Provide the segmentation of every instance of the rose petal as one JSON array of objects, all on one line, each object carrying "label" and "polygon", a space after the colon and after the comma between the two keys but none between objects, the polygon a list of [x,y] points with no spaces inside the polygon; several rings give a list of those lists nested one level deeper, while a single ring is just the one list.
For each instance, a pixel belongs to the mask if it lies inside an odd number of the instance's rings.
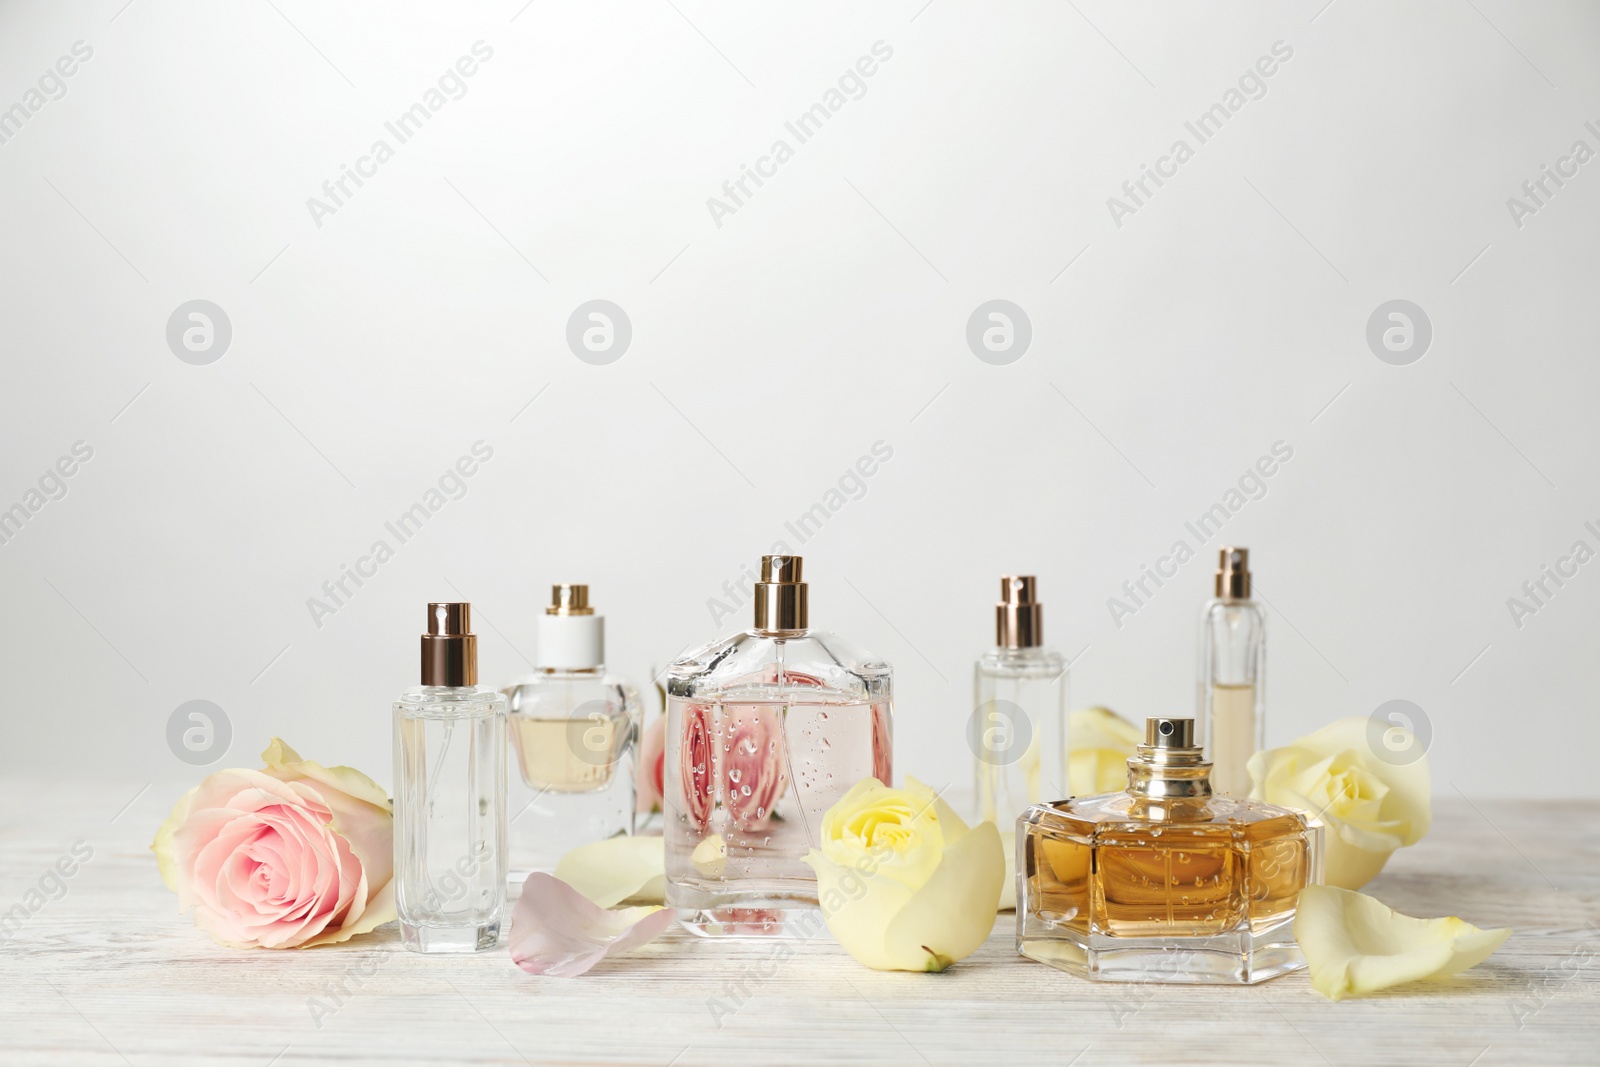
[{"label": "rose petal", "polygon": [[1421,919],[1399,914],[1368,895],[1329,886],[1309,885],[1300,892],[1293,932],[1307,961],[1312,986],[1331,1000],[1364,994],[1410,982],[1443,978],[1483,962],[1512,932],[1507,928],[1482,930],[1457,918]]},{"label": "rose petal", "polygon": [[553,875],[572,887],[601,908],[611,908],[621,903],[663,904],[665,888],[664,859],[664,838],[657,836],[618,836],[583,845],[567,853],[557,864]]},{"label": "rose petal", "polygon": [[1143,738],[1143,730],[1103,706],[1073,710],[1068,716],[1069,752],[1069,788],[1074,796],[1096,795],[1123,789],[1127,780],[1127,759],[1133,755],[1135,747]]},{"label": "rose petal", "polygon": [[1011,875],[1016,870],[1015,855],[1017,836],[1013,829],[998,828],[1003,852],[1003,859],[1005,876],[1001,879],[997,911],[1016,910],[1016,878]]},{"label": "rose petal", "polygon": [[526,973],[556,977],[575,977],[588,971],[604,957],[648,943],[666,930],[673,920],[673,913],[663,908],[639,907],[610,911],[598,906],[577,890],[554,876],[537,872],[528,876],[513,910],[509,943],[513,962]]},{"label": "rose petal", "polygon": [[945,849],[939,868],[892,919],[885,935],[885,954],[896,963],[896,969],[939,971],[971,954],[987,940],[995,921],[991,902],[997,898],[1007,873],[999,834],[992,823],[982,823]]}]

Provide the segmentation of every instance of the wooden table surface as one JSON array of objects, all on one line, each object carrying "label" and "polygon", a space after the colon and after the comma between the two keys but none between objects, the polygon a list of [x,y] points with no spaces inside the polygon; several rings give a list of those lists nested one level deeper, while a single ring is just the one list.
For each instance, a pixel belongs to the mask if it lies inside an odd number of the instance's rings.
[{"label": "wooden table surface", "polygon": [[890,1063],[909,1065],[1195,1063],[1238,1064],[1600,1064],[1600,802],[1471,802],[1452,789],[1437,797],[1434,829],[1420,845],[1401,851],[1368,890],[1402,912],[1422,916],[1456,914],[1480,926],[1512,926],[1516,933],[1488,962],[1448,983],[1414,986],[1336,1005],[1314,993],[1303,972],[1250,988],[1094,984],[1025,960],[1013,951],[1013,916],[1002,914],[985,948],[944,975],[883,974],[860,968],[827,938],[797,945],[786,959],[765,942],[708,943],[675,931],[637,953],[575,980],[532,978],[514,967],[504,950],[467,957],[422,957],[401,951],[393,926],[344,946],[300,952],[222,949],[178,914],[145,846],[181,787],[24,781],[0,782],[0,914],[12,908],[74,846],[93,855],[35,912],[0,950],[0,1062],[9,1067],[37,1064],[290,1067],[397,1063],[722,1065]]}]

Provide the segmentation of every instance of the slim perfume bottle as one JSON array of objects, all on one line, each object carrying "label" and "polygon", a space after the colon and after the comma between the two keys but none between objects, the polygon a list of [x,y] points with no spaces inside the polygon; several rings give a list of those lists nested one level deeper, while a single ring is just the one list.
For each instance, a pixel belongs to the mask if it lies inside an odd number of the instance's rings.
[{"label": "slim perfume bottle", "polygon": [[818,902],[815,875],[802,859],[816,844],[823,814],[856,782],[870,775],[892,785],[891,668],[887,663],[827,632],[809,629],[808,596],[800,556],[773,555],[762,558],[760,582],[754,585],[754,627],[686,653],[669,667],[663,801],[667,899],[689,931],[708,936],[800,936],[813,931]]},{"label": "slim perfume bottle", "polygon": [[394,823],[396,904],[404,946],[418,952],[469,952],[493,948],[499,939],[505,904],[506,698],[477,684],[477,647],[467,603],[429,603],[428,631],[421,639],[421,685],[407,690],[394,705]]},{"label": "slim perfume bottle", "polygon": [[632,685],[605,672],[604,619],[589,604],[586,584],[553,585],[551,602],[539,620],[536,672],[501,691],[509,701],[509,735],[517,770],[508,795],[510,892],[514,896],[531,871],[552,871],[561,857],[576,846],[635,831],[635,754],[640,725],[640,702]]},{"label": "slim perfume bottle", "polygon": [[1205,728],[1200,740],[1214,766],[1212,781],[1217,792],[1246,797],[1252,788],[1247,764],[1255,752],[1265,747],[1265,620],[1260,607],[1252,600],[1248,548],[1226,546],[1221,548],[1215,579],[1215,598],[1206,604],[1201,623],[1198,683],[1198,713]]},{"label": "slim perfume bottle", "polygon": [[994,822],[1008,831],[1025,809],[1048,795],[1066,794],[1068,757],[1065,718],[1068,685],[1067,664],[1060,654],[1042,645],[1042,605],[1037,601],[1035,577],[1014,575],[1001,578],[1001,599],[996,605],[996,647],[984,653],[975,668],[975,712],[970,720],[968,742],[975,755],[975,803],[977,819]]},{"label": "slim perfume bottle", "polygon": [[1213,795],[1207,763],[1193,736],[1193,719],[1148,718],[1145,739],[1129,762],[1127,791],[1033,806],[1018,823],[1017,950],[1025,956],[1089,978],[1106,981],[1253,984],[1305,966],[1291,929],[1299,892],[1305,885],[1320,882],[1321,831],[1298,812],[1246,799]]}]

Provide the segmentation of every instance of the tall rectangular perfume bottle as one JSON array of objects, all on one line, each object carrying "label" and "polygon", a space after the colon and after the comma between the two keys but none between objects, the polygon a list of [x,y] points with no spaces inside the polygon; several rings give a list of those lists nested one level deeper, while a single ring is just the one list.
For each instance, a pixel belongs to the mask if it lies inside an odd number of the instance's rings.
[{"label": "tall rectangular perfume bottle", "polygon": [[1252,598],[1248,548],[1225,546],[1221,548],[1215,579],[1215,598],[1206,605],[1201,622],[1197,710],[1204,728],[1200,740],[1213,764],[1212,783],[1217,792],[1244,797],[1252,790],[1247,764],[1254,753],[1265,748],[1265,623],[1262,611]]},{"label": "tall rectangular perfume bottle", "polygon": [[799,936],[813,931],[818,902],[815,875],[802,859],[817,844],[822,815],[858,780],[870,776],[892,785],[891,668],[887,663],[827,632],[809,629],[807,592],[800,556],[773,555],[762,558],[760,582],[754,585],[754,627],[686,653],[669,667],[664,776],[666,902],[690,931],[707,936]]},{"label": "tall rectangular perfume bottle", "polygon": [[477,683],[477,646],[467,603],[429,603],[428,632],[421,638],[421,685],[407,690],[394,705],[394,825],[396,905],[405,947],[418,952],[469,952],[493,948],[499,939],[505,904],[506,698]]},{"label": "tall rectangular perfume bottle", "polygon": [[1001,578],[1001,599],[996,605],[996,647],[984,653],[975,667],[974,713],[969,721],[968,742],[975,756],[975,812],[977,819],[994,822],[1007,833],[1026,808],[1047,796],[1067,794],[1068,743],[1066,730],[1067,664],[1060,654],[1042,645],[1042,606],[1036,598],[1036,578],[1014,575]]},{"label": "tall rectangular perfume bottle", "polygon": [[1320,830],[1298,812],[1246,799],[1213,795],[1208,765],[1193,737],[1193,719],[1148,718],[1145,739],[1129,762],[1127,791],[1034,806],[1018,823],[1017,946],[1022,955],[1089,978],[1107,981],[1252,984],[1305,967],[1291,928],[1300,889],[1320,880]]},{"label": "tall rectangular perfume bottle", "polygon": [[589,604],[586,584],[553,585],[551,602],[539,620],[536,672],[502,690],[509,703],[509,735],[517,770],[508,793],[510,894],[515,896],[531,871],[552,871],[563,855],[579,845],[635,831],[635,752],[640,729],[640,704],[636,690],[624,680],[605,673],[604,620]]}]

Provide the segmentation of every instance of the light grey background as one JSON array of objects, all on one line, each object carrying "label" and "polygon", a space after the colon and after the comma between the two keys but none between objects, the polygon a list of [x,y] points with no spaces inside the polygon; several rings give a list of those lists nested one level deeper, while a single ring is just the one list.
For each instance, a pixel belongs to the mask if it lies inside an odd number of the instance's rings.
[{"label": "light grey background", "polygon": [[[1594,328],[1600,161],[1591,161],[1518,227],[1506,202],[1581,139],[1600,150],[1600,14],[1591,3],[1112,4],[836,3],[757,11],[687,0],[610,4],[108,3],[0,7],[0,107],[12,107],[79,40],[94,53],[0,148],[6,227],[0,260],[6,386],[0,396],[0,509],[12,506],[79,440],[94,454],[0,551],[7,733],[0,768],[194,778],[167,747],[168,716],[187,700],[213,700],[232,720],[231,748],[217,765],[252,765],[269,736],[389,781],[389,701],[414,680],[426,599],[473,601],[487,682],[523,673],[549,583],[586,580],[607,619],[612,665],[636,677],[748,615],[714,624],[709,601],[780,538],[807,557],[814,617],[896,664],[898,769],[937,782],[966,779],[971,663],[990,638],[998,574],[1039,574],[1050,642],[1075,659],[1071,698],[1139,717],[1192,709],[1196,625],[1218,539],[1118,626],[1107,605],[1280,440],[1294,452],[1222,535],[1250,547],[1269,616],[1269,739],[1273,744],[1403,697],[1426,711],[1438,790],[1486,796],[1600,792],[1591,776],[1552,772],[1562,753],[1594,747],[1600,561],[1587,564],[1519,627],[1506,602],[1581,539],[1600,549]],[[1368,349],[1368,316],[1397,298],[1424,308],[1434,335],[1423,359],[1396,367]],[[622,359],[591,366],[566,347],[568,316],[597,298],[625,309],[633,337]],[[990,299],[1024,308],[1033,342],[1017,362],[990,366],[967,347],[967,319]],[[181,362],[166,343],[168,317],[191,299],[225,309],[232,344],[209,366]],[[406,545],[384,530],[480,439],[494,454]],[[803,547],[785,530],[880,440],[894,454]],[[479,40],[494,52],[407,144],[385,130]],[[880,40],[894,53],[806,144],[785,129]],[[1293,54],[1205,145],[1186,129],[1281,40]],[[383,537],[396,555],[319,627],[306,602]],[[1182,137],[1195,155],[1118,226],[1106,202]],[[306,203],[382,137],[395,155],[318,226]],[[795,155],[718,226],[706,203],[782,137]]]}]

